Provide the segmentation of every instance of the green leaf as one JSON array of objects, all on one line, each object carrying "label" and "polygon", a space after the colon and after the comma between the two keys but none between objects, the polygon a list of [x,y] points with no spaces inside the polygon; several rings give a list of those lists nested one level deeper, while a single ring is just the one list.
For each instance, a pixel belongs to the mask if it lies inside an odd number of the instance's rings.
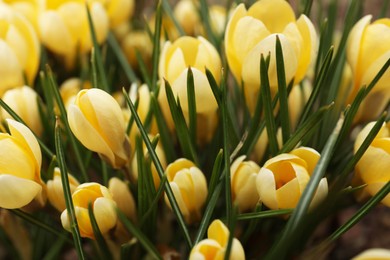
[{"label": "green leaf", "polygon": [[268,218],[278,216],[288,215],[292,213],[293,211],[293,209],[280,209],[276,210],[271,210],[256,212],[251,213],[247,213],[239,214],[237,218],[239,220],[251,220],[255,219]]},{"label": "green leaf", "polygon": [[[282,133],[282,139],[284,144],[290,136],[290,122],[288,105],[287,84],[286,82],[285,71],[283,53],[281,43],[278,35],[276,38],[276,63],[278,83],[278,89],[280,105],[280,117]],[[310,0],[306,2],[311,2]]]},{"label": "green leaf", "polygon": [[126,217],[118,208],[117,212],[119,220],[123,223],[126,228],[131,234],[135,236],[147,252],[153,256],[151,257],[158,259],[162,259],[158,251],[154,246],[137,226],[135,225],[128,219]]},{"label": "green leaf", "polygon": [[149,74],[149,71],[145,62],[143,59],[141,54],[137,48],[135,51],[135,53],[136,57],[139,68],[140,69],[143,80],[147,85],[151,90],[152,88],[152,80]]},{"label": "green leaf", "polygon": [[71,130],[67,119],[67,115],[66,110],[57,85],[54,79],[53,74],[50,67],[48,66],[46,67],[47,71],[47,76],[49,80],[49,85],[54,96],[60,112],[60,116],[61,120],[65,127],[66,132],[69,139],[74,152],[79,169],[81,173],[82,179],[83,182],[87,182],[89,178],[86,172],[84,161],[82,157],[76,140]]},{"label": "green leaf", "polygon": [[76,215],[73,203],[69,182],[67,169],[65,161],[65,156],[64,151],[62,146],[61,135],[61,131],[59,126],[59,122],[57,119],[55,130],[55,138],[56,154],[57,154],[60,171],[63,190],[68,217],[70,221],[70,227],[72,234],[76,251],[79,259],[84,259],[84,255],[81,240],[80,233],[77,222]]},{"label": "green leaf", "polygon": [[98,226],[96,219],[94,215],[93,208],[91,202],[89,202],[88,205],[88,213],[95,238],[98,245],[98,249],[104,259],[113,259],[112,255],[104,238]]},{"label": "green leaf", "polygon": [[105,71],[102,57],[101,53],[97,39],[96,33],[91,15],[88,5],[86,3],[86,8],[88,20],[89,27],[91,35],[91,39],[93,44],[93,50],[94,50],[92,54],[93,56],[93,60],[97,69],[97,76],[99,79],[100,84],[96,85],[95,86],[95,87],[99,87],[107,92],[109,92],[110,88],[107,79]]},{"label": "green leaf", "polygon": [[[123,88],[123,92],[127,103],[135,119],[135,121],[138,127],[142,137],[146,145],[153,162],[160,177],[160,179],[163,179],[164,171],[160,161],[150,141],[147,133],[144,128],[132,102],[124,89]],[[167,196],[173,211],[179,223],[179,225],[182,231],[186,241],[189,248],[192,248],[192,242],[187,228],[184,219],[169,183],[165,183],[164,185]]]},{"label": "green leaf", "polygon": [[305,0],[301,5],[302,8],[303,6],[303,10],[302,13],[309,17],[310,15],[311,8],[312,6],[313,0]]},{"label": "green leaf", "polygon": [[221,148],[215,160],[211,176],[209,181],[208,194],[207,203],[211,198],[212,196],[210,195],[214,194],[214,191],[216,187],[221,176],[220,175],[222,163],[223,155],[223,151]]},{"label": "green leaf", "polygon": [[193,145],[197,143],[197,123],[196,104],[196,100],[194,82],[193,73],[191,67],[188,67],[187,80],[187,93],[188,101],[189,121],[189,130]]},{"label": "green leaf", "polygon": [[186,35],[186,34],[183,29],[179,22],[178,22],[176,18],[168,1],[169,0],[161,0],[162,5],[163,9],[168,16],[172,21],[175,27],[178,31],[180,36],[182,36]]},{"label": "green leaf", "polygon": [[[157,7],[156,11],[155,30],[153,42],[152,66],[152,75],[151,90],[154,91],[157,89],[158,65],[159,64],[160,46],[160,39],[162,23],[162,16],[161,1],[159,1]],[[163,0],[163,5],[165,1]]]},{"label": "green leaf", "polygon": [[127,60],[123,51],[112,32],[109,32],[108,37],[108,43],[109,45],[112,49],[122,68],[129,82],[138,82],[139,80],[136,75],[133,69]]},{"label": "green leaf", "polygon": [[218,45],[218,43],[215,34],[214,34],[211,26],[212,24],[210,18],[209,9],[209,5],[206,0],[200,0],[199,3],[199,9],[200,17],[206,32],[207,38],[213,45],[217,47]]},{"label": "green leaf", "polygon": [[343,122],[343,118],[340,118],[338,123],[328,140],[321,154],[321,156],[314,170],[306,187],[303,192],[299,201],[289,220],[276,244],[272,247],[270,252],[267,254],[266,259],[284,259],[291,248],[291,241],[294,241],[299,238],[299,229],[301,225],[304,225],[305,217],[307,214],[309,206],[320,182],[324,175],[331,158],[332,158],[336,141]]},{"label": "green leaf", "polygon": [[[271,94],[268,75],[268,66],[266,61],[264,58],[263,54],[261,54],[260,65],[260,72],[261,82],[260,91],[262,91],[262,101],[264,108],[264,113],[267,132],[269,143],[270,151],[272,156],[275,156],[278,152],[278,144],[276,135],[277,131],[275,120],[273,113],[272,99]],[[266,58],[269,59],[269,56]]]}]

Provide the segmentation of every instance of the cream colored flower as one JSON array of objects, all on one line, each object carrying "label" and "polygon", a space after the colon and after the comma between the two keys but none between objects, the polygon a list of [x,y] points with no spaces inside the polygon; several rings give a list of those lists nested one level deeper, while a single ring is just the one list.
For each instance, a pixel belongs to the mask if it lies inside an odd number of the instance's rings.
[{"label": "cream colored flower", "polygon": [[[43,129],[38,106],[39,98],[36,92],[31,88],[27,86],[10,89],[5,92],[2,98],[5,103],[17,114],[19,115],[26,124],[37,136],[41,136]],[[13,117],[3,109],[1,109],[2,117],[3,119],[7,118],[11,118]]]},{"label": "cream colored flower", "polygon": [[[220,260],[224,259],[225,254],[230,232],[223,222],[217,219],[213,221],[210,225],[208,229],[208,238],[201,241],[192,248],[189,259],[192,260]],[[245,260],[245,253],[239,239],[233,238],[231,250],[229,259],[236,260]]]},{"label": "cream colored flower", "polygon": [[[377,135],[355,167],[356,174],[356,178],[360,179],[363,183],[368,185],[363,190],[373,196],[385,185],[390,181],[390,122],[386,125],[384,124]],[[361,132],[357,136],[354,147],[355,154],[373,127],[376,122],[371,122],[365,126]],[[390,193],[382,201],[382,203],[390,207]]]},{"label": "cream colored flower", "polygon": [[[159,69],[160,78],[165,79],[170,83],[174,95],[179,98],[184,113],[188,113],[187,80],[188,68],[190,67],[193,73],[194,79],[195,99],[198,113],[206,113],[215,111],[217,108],[217,103],[216,101],[205,73],[205,68],[209,69],[218,83],[221,78],[221,61],[217,51],[207,40],[202,37],[195,38],[184,36],[172,43],[168,41],[164,45],[160,58]],[[162,104],[163,112],[170,113],[169,108],[163,109],[168,106],[165,94],[164,85],[160,91],[159,99]]]},{"label": "cream colored flower", "polygon": [[268,73],[271,90],[274,95],[277,91],[276,55],[275,51],[276,37],[279,37],[282,47],[285,67],[286,81],[289,82],[294,78],[294,82],[298,83],[303,79],[311,63],[316,55],[317,37],[313,24],[305,15],[301,15],[297,21],[296,19],[293,10],[287,1],[281,0],[261,0],[252,5],[247,11],[244,4],[240,4],[233,13],[226,28],[225,41],[225,50],[229,66],[234,76],[239,84],[243,83],[246,98],[250,111],[254,111],[254,104],[256,100],[260,85],[260,55],[263,54],[265,58],[270,53],[270,62]]},{"label": "cream colored flower", "polygon": [[153,49],[153,45],[151,40],[149,36],[146,31],[140,31],[131,31],[125,35],[123,41],[121,42],[121,46],[128,61],[133,68],[139,69],[138,60],[137,61],[136,50],[141,54],[142,59],[149,69],[151,66],[151,62]]},{"label": "cream colored flower", "polygon": [[199,16],[199,12],[196,5],[194,1],[190,0],[181,0],[177,2],[173,11],[176,18],[176,19],[183,29],[186,35],[189,35],[194,36],[199,34],[202,28],[202,24]]},{"label": "cream colored flower", "polygon": [[[100,184],[91,182],[92,183],[86,183],[79,185],[73,193],[72,196],[76,217],[81,237],[88,237],[94,239],[94,235],[88,211],[88,205],[91,203],[94,215],[99,229],[103,235],[112,229],[116,224],[117,220],[117,216],[115,208],[116,204],[112,198],[112,196],[108,189]],[[69,218],[67,210],[64,210],[61,215],[61,219],[62,225],[66,230],[70,231],[71,222]]]},{"label": "cream colored flower", "polygon": [[[53,176],[52,180],[47,181],[47,193],[48,199],[51,205],[55,207],[57,210],[61,212],[66,209],[65,199],[64,195],[63,186],[62,182],[61,177],[60,169],[56,167],[54,170]],[[77,179],[75,178],[70,174],[68,174],[68,178],[71,194],[72,192],[72,195],[76,188],[80,185]]]},{"label": "cream colored flower", "polygon": [[[206,178],[199,168],[196,167],[193,162],[183,158],[181,158],[168,165],[168,166],[165,172],[168,181],[181,211],[187,223],[192,223],[199,220],[201,216],[201,211],[207,197],[208,192]],[[165,193],[165,201],[168,206],[171,207],[167,196]]]},{"label": "cream colored flower", "polygon": [[[372,15],[367,15],[357,22],[350,32],[347,44],[347,60],[352,69],[353,81],[353,86],[349,98],[349,102],[352,102],[360,88],[364,85],[368,86],[385,63],[390,57],[390,18],[379,19],[371,24]],[[365,121],[375,119],[385,108],[390,99],[390,70],[387,70],[362,103],[355,119],[357,121]]]},{"label": "cream colored flower", "polygon": [[14,10],[9,6],[3,3],[0,3],[0,75],[0,95],[2,95],[4,91],[10,88],[22,86],[24,83],[24,74],[25,74],[29,84],[32,84],[36,75],[38,69],[40,56],[40,48],[37,36],[31,24],[18,12]]},{"label": "cream colored flower", "polygon": [[73,133],[82,144],[89,149],[96,152],[114,168],[119,168],[124,166],[130,158],[130,145],[125,132],[126,126],[121,108],[114,98],[103,90],[94,88],[87,90],[81,90],[78,94],[74,103],[68,107],[68,122]]},{"label": "cream colored flower", "polygon": [[[86,10],[85,1],[74,1],[70,0],[62,1],[48,0],[42,8],[38,20],[38,25],[41,42],[50,50],[58,55],[65,57],[68,66],[72,66],[74,62],[77,52],[84,53],[89,52],[93,46]],[[91,1],[89,5],[98,43],[102,43],[106,38],[109,27],[109,20],[107,12],[102,4],[97,1]]]},{"label": "cream colored flower", "polygon": [[[258,175],[257,174],[256,184],[260,199],[269,209],[280,209],[295,208],[309,180],[320,157],[320,154],[312,148],[304,147],[300,147],[288,153],[278,155],[268,160],[261,169]],[[315,206],[327,196],[328,190],[328,186],[326,178],[322,178],[313,199],[311,203],[311,207]]]},{"label": "cream colored flower", "polygon": [[388,249],[376,248],[372,248],[364,251],[358,255],[352,258],[352,260],[386,260],[390,259],[390,250]]},{"label": "cream colored flower", "polygon": [[41,162],[42,160],[40,147],[33,133],[24,125],[11,119],[6,119],[11,134],[0,133],[0,208],[12,209],[24,207],[36,198],[40,197],[43,190],[40,175]]},{"label": "cream colored flower", "polygon": [[99,2],[103,4],[107,12],[109,19],[111,29],[125,22],[129,22],[130,19],[133,14],[135,6],[134,0],[93,0],[94,3],[95,2]]},{"label": "cream colored flower", "polygon": [[112,195],[112,199],[116,202],[118,209],[122,211],[126,216],[134,221],[136,218],[136,207],[135,202],[133,196],[130,191],[127,183],[123,181],[116,177],[114,177],[109,180],[108,189]]},{"label": "cream colored flower", "polygon": [[260,168],[255,162],[251,161],[244,161],[246,156],[244,155],[237,158],[232,164],[230,169],[231,173],[231,185],[232,197],[234,204],[236,204],[241,212],[249,210],[253,210],[259,200],[259,197],[256,188],[256,177],[260,170]]}]

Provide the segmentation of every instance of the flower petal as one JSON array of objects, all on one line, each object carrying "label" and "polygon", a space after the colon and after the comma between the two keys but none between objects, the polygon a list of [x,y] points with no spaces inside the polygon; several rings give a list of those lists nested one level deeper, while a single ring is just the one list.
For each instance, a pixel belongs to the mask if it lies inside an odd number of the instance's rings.
[{"label": "flower petal", "polygon": [[273,173],[268,169],[263,167],[257,176],[256,181],[256,185],[257,189],[260,199],[265,205],[271,209],[278,209],[279,207],[276,192],[276,185]]},{"label": "flower petal", "polygon": [[101,232],[103,234],[107,233],[108,231],[114,227],[117,221],[117,216],[114,203],[113,200],[101,197],[96,199],[93,205],[93,210],[96,221]]},{"label": "flower petal", "polygon": [[208,238],[217,241],[222,247],[226,247],[228,240],[229,236],[229,232],[230,233],[228,229],[221,220],[217,219],[216,218],[210,225],[208,229]]}]

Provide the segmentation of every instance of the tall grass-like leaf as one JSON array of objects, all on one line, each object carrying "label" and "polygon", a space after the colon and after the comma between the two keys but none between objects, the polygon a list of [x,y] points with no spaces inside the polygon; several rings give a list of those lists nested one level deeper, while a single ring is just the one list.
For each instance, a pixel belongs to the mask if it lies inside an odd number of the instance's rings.
[{"label": "tall grass-like leaf", "polygon": [[121,48],[114,35],[110,32],[108,35],[108,43],[112,49],[122,68],[129,82],[138,82],[139,80],[136,75],[133,69],[127,60]]},{"label": "tall grass-like leaf", "polygon": [[197,137],[197,123],[196,106],[196,102],[195,91],[193,73],[191,67],[188,67],[187,82],[187,93],[188,101],[189,121],[189,130],[192,141],[192,142],[195,146],[196,143]]},{"label": "tall grass-like leaf", "polygon": [[59,92],[59,90],[55,81],[50,67],[48,66],[46,67],[47,71],[47,76],[49,80],[49,85],[54,96],[60,112],[60,116],[61,120],[64,124],[67,135],[68,136],[72,147],[75,154],[76,160],[83,179],[82,181],[88,181],[88,176],[86,172],[84,161],[82,157],[76,140],[71,130],[67,119],[67,115],[64,103]]},{"label": "tall grass-like leaf", "polygon": [[309,17],[310,15],[311,7],[312,9],[313,0],[306,0],[302,2],[301,7],[303,7],[302,9],[302,13]]},{"label": "tall grass-like leaf", "polygon": [[178,31],[180,35],[180,36],[184,36],[186,34],[183,29],[179,22],[178,22],[176,18],[168,1],[169,0],[161,0],[163,9],[165,12],[169,17],[172,21],[175,27]]},{"label": "tall grass-like leaf", "polygon": [[[153,162],[160,177],[160,179],[163,179],[164,171],[160,161],[151,143],[139,117],[132,102],[124,89],[123,92],[127,103],[134,117],[139,130],[144,141],[146,145]],[[173,211],[179,223],[181,229],[185,238],[187,244],[189,248],[192,248],[192,241],[185,223],[183,216],[181,212],[169,183],[165,183],[164,185],[167,196]]]},{"label": "tall grass-like leaf", "polygon": [[162,259],[158,251],[154,246],[137,226],[132,223],[124,214],[124,213],[117,209],[117,212],[119,220],[123,223],[126,228],[131,234],[135,236],[144,248],[153,258],[158,259]]},{"label": "tall grass-like leaf", "polygon": [[[155,28],[153,42],[152,66],[152,75],[151,90],[154,91],[157,89],[158,66],[159,62],[160,48],[160,39],[162,23],[162,14],[161,1],[159,1],[157,6],[156,13]],[[166,1],[163,0],[163,5]]]},{"label": "tall grass-like leaf", "polygon": [[[290,123],[288,103],[287,86],[286,82],[285,69],[284,63],[283,52],[279,37],[277,35],[276,40],[276,63],[278,83],[278,88],[280,107],[280,117],[282,133],[282,139],[284,144],[287,141],[290,135]],[[306,2],[311,2],[310,0]]]},{"label": "tall grass-like leaf", "polygon": [[91,39],[93,44],[94,53],[93,51],[94,58],[92,59],[95,61],[97,70],[97,75],[101,84],[98,84],[96,87],[98,86],[107,92],[109,92],[110,88],[108,83],[106,74],[101,53],[98,42],[97,43],[97,38],[95,29],[91,15],[88,5],[86,5],[86,9],[87,13],[89,27],[91,35]]},{"label": "tall grass-like leaf", "polygon": [[[27,125],[26,124],[21,117],[20,117],[0,98],[0,106],[17,121],[25,125]],[[50,159],[51,159],[56,156],[54,154],[47,146],[46,146],[42,140],[33,133],[37,140],[44,154]]]},{"label": "tall grass-like leaf", "polygon": [[334,48],[332,47],[331,47],[328,52],[320,69],[319,74],[316,81],[311,94],[304,108],[299,121],[298,127],[307,119],[312,111],[315,102],[320,92],[320,90],[324,83],[328,74],[329,69],[331,62]]},{"label": "tall grass-like leaf", "polygon": [[213,45],[217,47],[218,45],[218,43],[214,33],[211,26],[210,14],[209,13],[209,6],[206,0],[200,0],[199,3],[199,11],[202,23],[203,23],[203,26],[205,29],[207,37]]},{"label": "tall grass-like leaf", "polygon": [[195,147],[191,139],[189,131],[187,127],[186,123],[180,104],[180,100],[178,100],[177,104],[172,90],[169,82],[165,81],[165,90],[169,106],[173,120],[175,124],[177,136],[182,149],[185,156],[186,157],[193,160],[199,166],[199,162]]},{"label": "tall grass-like leaf", "polygon": [[277,242],[271,249],[270,253],[266,257],[266,259],[284,259],[288,253],[291,248],[292,241],[294,241],[299,235],[299,229],[300,225],[305,225],[301,222],[305,219],[304,217],[307,213],[310,204],[320,182],[325,173],[327,167],[333,154],[336,141],[343,122],[343,118],[341,117],[334,130],[330,137],[329,137],[325,147],[321,153],[321,156],[313,172],[307,185],[302,194],[300,199],[287,224],[280,238]]},{"label": "tall grass-like leaf", "polygon": [[291,214],[293,211],[293,209],[280,209],[276,210],[271,210],[256,212],[248,213],[244,213],[240,214],[237,216],[237,220],[251,220],[255,219],[268,218],[276,216],[281,216]]},{"label": "tall grass-like leaf", "polygon": [[59,237],[58,240],[51,244],[50,250],[48,250],[43,258],[43,260],[47,260],[58,259],[65,242],[65,240],[63,237]]},{"label": "tall grass-like leaf", "polygon": [[152,80],[150,74],[149,76],[149,71],[145,62],[143,59],[141,54],[137,48],[135,51],[135,53],[136,57],[139,68],[140,69],[143,80],[147,85],[151,90],[152,88]]},{"label": "tall grass-like leaf", "polygon": [[211,198],[212,194],[214,194],[214,191],[218,183],[220,176],[221,169],[223,156],[223,150],[221,149],[218,154],[214,162],[214,163],[211,176],[209,182],[208,192],[208,197],[206,201],[209,201]]},{"label": "tall grass-like leaf", "polygon": [[61,179],[65,200],[66,207],[69,220],[70,218],[70,226],[73,238],[76,251],[79,259],[85,259],[82,247],[81,239],[76,217],[76,213],[74,207],[68,178],[68,174],[66,165],[65,160],[65,156],[62,145],[61,136],[61,131],[59,126],[59,122],[57,120],[55,130],[55,140],[56,152],[58,159],[59,166],[61,175]]},{"label": "tall grass-like leaf", "polygon": [[[278,152],[278,144],[276,135],[277,131],[275,120],[273,113],[272,99],[271,94],[268,75],[268,66],[266,60],[261,53],[260,66],[261,87],[260,91],[262,91],[262,100],[264,108],[264,112],[265,120],[271,155],[275,156]],[[268,58],[269,60],[269,55]]]},{"label": "tall grass-like leaf", "polygon": [[104,238],[99,228],[95,217],[94,214],[91,202],[89,202],[88,205],[88,213],[90,220],[94,236],[98,245],[98,249],[102,255],[103,259],[113,259],[112,255]]}]

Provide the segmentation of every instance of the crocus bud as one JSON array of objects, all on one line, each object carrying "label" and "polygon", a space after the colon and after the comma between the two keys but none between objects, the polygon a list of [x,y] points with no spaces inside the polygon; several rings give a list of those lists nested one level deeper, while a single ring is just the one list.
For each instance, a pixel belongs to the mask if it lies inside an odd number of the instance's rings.
[{"label": "crocus bud", "polygon": [[136,218],[136,209],[134,199],[129,189],[128,184],[118,178],[114,177],[109,180],[108,189],[112,195],[112,199],[116,202],[118,209],[122,211],[126,216],[134,221]]},{"label": "crocus bud", "polygon": [[[85,3],[84,1],[74,1],[70,0],[64,1],[60,1],[48,0],[43,7],[45,9],[40,14],[38,20],[38,25],[41,42],[50,50],[56,54],[65,58],[66,65],[69,67],[73,66],[74,60],[78,51],[83,54],[89,51],[93,48]],[[102,43],[106,38],[109,26],[109,19],[103,5],[98,1],[94,1],[89,4],[92,19],[98,43]]]},{"label": "crocus bud", "polygon": [[[224,259],[225,254],[229,238],[229,231],[227,227],[223,223],[223,222],[218,219],[213,221],[210,225],[208,229],[208,238],[201,241],[192,248],[189,259],[191,260],[206,259],[210,259],[214,260],[220,259]],[[243,248],[239,240],[235,238],[233,238],[231,250],[229,259],[240,260],[245,260],[245,253]]]},{"label": "crocus bud", "polygon": [[[5,92],[2,98],[5,103],[18,115],[19,115],[26,124],[37,136],[41,136],[43,131],[42,124],[38,107],[39,97],[35,91],[31,88],[27,86],[10,89]],[[2,118],[14,118],[9,114],[3,109],[1,109]]]},{"label": "crocus bud", "polygon": [[6,4],[0,2],[0,22],[1,26],[0,33],[0,61],[2,65],[0,67],[0,94],[1,96],[6,89],[24,85],[24,74],[26,77],[29,84],[32,84],[38,70],[40,55],[40,48],[37,36],[31,24],[21,14],[14,10]]},{"label": "crocus bud", "polygon": [[[355,166],[355,173],[357,178],[367,185],[363,190],[372,196],[373,196],[384,186],[390,181],[390,123],[383,125],[381,129],[373,141]],[[376,122],[372,122],[366,125],[361,132],[357,136],[354,147],[355,154],[373,127]],[[381,202],[389,207],[390,207],[390,193]]]},{"label": "crocus bud", "polygon": [[119,168],[124,166],[128,161],[130,157],[130,145],[125,132],[126,126],[121,108],[115,99],[110,95],[104,91],[99,89],[94,88],[87,90],[81,90],[78,94],[74,103],[68,107],[68,122],[73,133],[82,144],[89,149],[97,153],[114,168]]},{"label": "crocus bud", "polygon": [[[130,18],[133,14],[135,6],[134,4],[134,0],[116,0],[112,1],[106,1],[104,2],[106,10],[108,15],[110,26],[112,28],[114,28],[119,25],[125,22],[128,22]],[[100,1],[95,1],[98,2]]]},{"label": "crocus bud", "polygon": [[231,173],[231,185],[232,197],[233,201],[238,207],[240,212],[251,210],[255,207],[259,199],[256,188],[256,177],[260,170],[260,168],[255,162],[251,161],[244,161],[246,156],[245,155],[237,158],[232,164],[230,169]]},{"label": "crocus bud", "polygon": [[297,21],[294,12],[288,2],[283,0],[261,0],[253,4],[247,11],[243,3],[237,6],[228,23],[225,36],[225,50],[229,66],[234,76],[239,84],[243,83],[245,95],[250,111],[253,113],[255,106],[251,106],[257,98],[260,85],[260,58],[262,53],[265,57],[270,53],[270,62],[268,72],[270,86],[272,94],[277,93],[277,86],[276,53],[275,49],[277,36],[279,39],[282,47],[285,70],[286,81],[290,82],[293,78],[296,83],[300,82],[304,77],[316,53],[317,38],[313,24],[305,15],[301,15]]},{"label": "crocus bud", "polygon": [[143,60],[147,67],[150,67],[153,49],[153,45],[149,36],[146,31],[130,31],[124,38],[121,44],[121,46],[128,61],[133,68],[139,68],[136,52],[137,51],[139,52]]},{"label": "crocus bud", "polygon": [[362,252],[356,256],[351,259],[353,260],[381,260],[390,259],[390,251],[389,249],[379,248],[370,248],[372,249],[368,249]]},{"label": "crocus bud", "polygon": [[40,147],[33,133],[24,125],[11,119],[6,119],[11,134],[0,133],[0,208],[12,209],[19,208],[26,206],[36,198],[40,197],[43,190],[40,175],[41,162],[42,160]]},{"label": "crocus bud", "polygon": [[[209,69],[218,83],[221,78],[221,61],[217,50],[207,40],[202,37],[195,38],[184,36],[172,43],[168,41],[164,46],[160,57],[159,70],[159,74],[161,78],[166,80],[170,83],[174,95],[179,98],[182,108],[184,113],[188,113],[187,80],[188,69],[191,68],[193,74],[196,106],[198,113],[208,113],[217,110],[217,104],[209,83],[205,73],[205,68]],[[164,87],[160,92],[159,98],[164,113],[167,112],[163,109],[168,105],[166,98]]]},{"label": "crocus bud", "polygon": [[[92,206],[93,213],[100,231],[104,235],[116,225],[117,219],[117,215],[115,209],[116,205],[108,189],[100,184],[91,182],[92,183],[85,183],[78,186],[72,195],[73,202],[78,225],[81,237],[86,237],[94,239],[94,235],[88,211],[88,206],[90,202]],[[71,230],[71,222],[69,218],[67,210],[64,210],[61,215],[62,226],[69,231]]]},{"label": "crocus bud", "polygon": [[[367,15],[357,22],[350,32],[346,48],[347,60],[352,69],[353,81],[353,86],[349,98],[350,104],[360,88],[364,85],[368,86],[380,70],[390,57],[390,18],[379,19],[371,24],[372,15]],[[383,112],[390,99],[390,71],[388,69],[363,101],[354,120],[357,121],[363,121],[372,120],[378,117],[381,112]]]},{"label": "crocus bud", "polygon": [[[181,158],[168,165],[168,166],[165,172],[168,181],[170,185],[179,207],[187,223],[192,223],[198,221],[201,216],[201,210],[208,194],[206,178],[199,168],[196,167],[195,164],[187,159]],[[165,200],[167,205],[171,207],[167,196],[165,193]]]},{"label": "crocus bud", "polygon": [[179,24],[180,24],[184,31],[186,35],[190,35],[194,36],[200,33],[200,31],[202,27],[202,25],[200,21],[199,12],[193,0],[181,0],[177,2],[173,11],[176,18]]},{"label": "crocus bud", "polygon": [[[288,153],[278,155],[268,160],[260,170],[259,174],[257,175],[256,184],[260,199],[269,209],[280,209],[295,208],[309,180],[320,157],[320,154],[312,148],[304,147],[300,147]],[[328,187],[326,178],[322,178],[312,201],[310,207],[314,207],[327,196],[328,191]]]},{"label": "crocus bud", "polygon": [[[53,179],[48,181],[47,182],[47,193],[48,199],[51,205],[55,207],[57,210],[61,212],[65,210],[66,208],[63,186],[61,176],[60,169],[56,167],[53,174]],[[68,174],[68,178],[71,194],[72,192],[72,195],[76,188],[80,185],[76,178],[75,178],[70,174]]]}]

